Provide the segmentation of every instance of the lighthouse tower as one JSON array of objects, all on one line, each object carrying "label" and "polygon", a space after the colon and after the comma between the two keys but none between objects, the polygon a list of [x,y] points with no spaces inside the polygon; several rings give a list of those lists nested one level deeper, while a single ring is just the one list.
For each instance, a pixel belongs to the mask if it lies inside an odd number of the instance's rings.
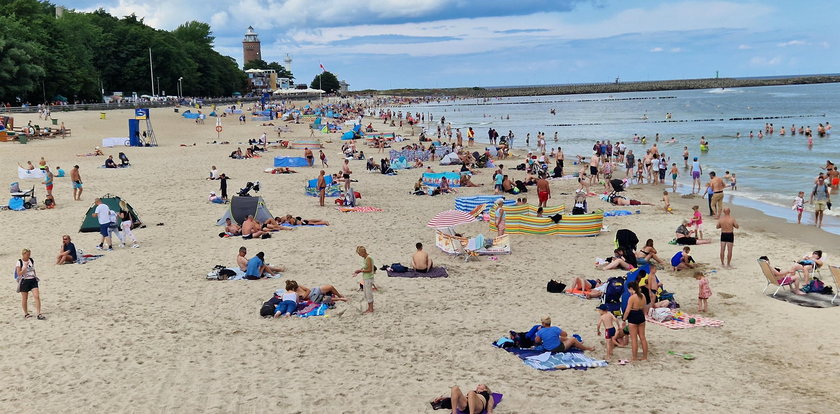
[{"label": "lighthouse tower", "polygon": [[249,26],[242,43],[243,47],[243,65],[251,61],[261,59],[261,48],[260,41],[257,34],[251,26]]}]

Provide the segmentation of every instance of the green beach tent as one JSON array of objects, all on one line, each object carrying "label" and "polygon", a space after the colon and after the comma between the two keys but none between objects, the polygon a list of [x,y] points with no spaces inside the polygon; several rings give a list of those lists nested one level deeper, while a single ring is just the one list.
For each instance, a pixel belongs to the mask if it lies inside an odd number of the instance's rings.
[{"label": "green beach tent", "polygon": [[[99,232],[99,223],[97,218],[92,216],[95,211],[96,206],[94,202],[88,210],[81,225],[79,232]],[[121,198],[117,196],[107,194],[99,198],[102,202],[108,206],[112,210],[116,212],[120,212],[120,206]],[[142,223],[134,210],[130,204],[126,203],[127,205],[128,211],[132,219],[132,228],[136,228],[142,226]],[[118,219],[118,226],[122,221]]]}]

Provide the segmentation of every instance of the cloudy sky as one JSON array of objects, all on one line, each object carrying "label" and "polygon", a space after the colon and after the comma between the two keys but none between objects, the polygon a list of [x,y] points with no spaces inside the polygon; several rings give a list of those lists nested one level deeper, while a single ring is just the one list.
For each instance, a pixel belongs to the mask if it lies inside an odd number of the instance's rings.
[{"label": "cloudy sky", "polygon": [[615,80],[644,80],[713,77],[717,71],[728,77],[826,73],[840,72],[839,31],[840,7],[831,2],[804,0],[711,1],[621,0],[220,0],[186,1],[108,0],[53,0],[77,11],[102,8],[119,17],[133,13],[155,28],[172,29],[191,19],[210,23],[216,37],[215,49],[240,61],[242,36],[250,24],[261,37],[263,59],[281,61],[287,52],[293,57],[292,70],[298,80],[309,81],[319,72],[319,63],[349,82],[352,90],[421,87],[488,86],[600,82]]}]

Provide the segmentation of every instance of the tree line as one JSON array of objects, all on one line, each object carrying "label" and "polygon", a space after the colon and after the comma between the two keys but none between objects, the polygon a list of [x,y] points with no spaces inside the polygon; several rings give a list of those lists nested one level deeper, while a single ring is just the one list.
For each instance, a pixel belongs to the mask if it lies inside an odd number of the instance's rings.
[{"label": "tree line", "polygon": [[132,92],[150,95],[153,89],[149,68],[149,48],[151,48],[155,80],[154,90],[159,94],[177,95],[178,79],[182,78],[182,94],[188,96],[229,96],[236,92],[246,93],[246,76],[233,58],[221,55],[213,49],[214,38],[208,24],[194,21],[188,22],[171,31],[159,30],[148,26],[134,15],[118,18],[101,9],[88,13],[67,10],[58,18],[55,13],[56,6],[46,1],[30,0],[0,0],[0,101],[13,104],[48,102],[58,100],[100,102],[104,92],[120,91],[129,97]]}]

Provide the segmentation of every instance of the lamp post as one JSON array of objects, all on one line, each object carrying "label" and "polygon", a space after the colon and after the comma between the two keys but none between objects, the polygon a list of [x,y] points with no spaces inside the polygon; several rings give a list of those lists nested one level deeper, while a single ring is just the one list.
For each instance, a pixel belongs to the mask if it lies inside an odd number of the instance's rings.
[{"label": "lamp post", "polygon": [[182,82],[183,78],[184,77],[179,77],[178,82],[179,100],[183,95]]},{"label": "lamp post", "polygon": [[160,95],[160,77],[158,76],[156,77],[157,83],[157,95]]}]

